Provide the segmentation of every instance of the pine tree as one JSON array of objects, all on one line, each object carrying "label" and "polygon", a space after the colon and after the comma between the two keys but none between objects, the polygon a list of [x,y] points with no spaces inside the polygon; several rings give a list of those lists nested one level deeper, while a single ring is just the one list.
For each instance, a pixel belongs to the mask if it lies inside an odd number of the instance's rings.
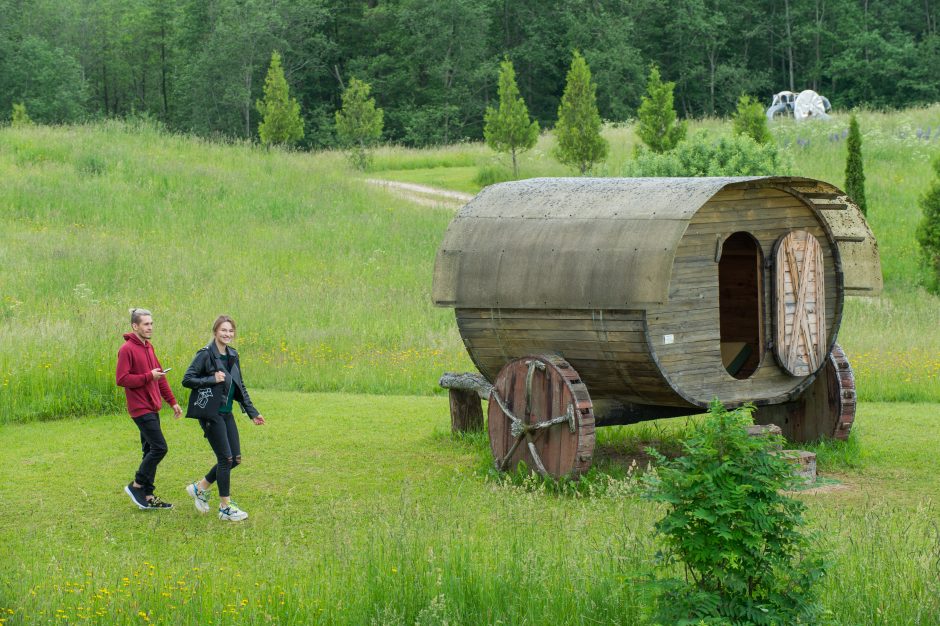
[{"label": "pine tree", "polygon": [[257,101],[256,106],[262,117],[258,130],[262,143],[266,145],[277,144],[292,144],[304,136],[303,120],[300,115],[300,106],[296,99],[290,97],[288,85],[281,64],[281,55],[274,50],[264,86],[264,99]]},{"label": "pine tree", "polygon": [[928,272],[928,288],[935,293],[940,294],[940,158],[937,158],[932,165],[937,177],[928,191],[918,202],[923,215],[916,232],[917,240],[920,246],[923,260]]},{"label": "pine tree", "polygon": [[640,138],[653,152],[662,153],[672,149],[686,137],[686,126],[684,122],[677,122],[677,116],[674,107],[674,92],[675,83],[669,82],[663,83],[658,69],[654,64],[651,68],[647,86],[647,94],[642,97],[641,105],[638,110],[638,120],[637,133]]},{"label": "pine tree", "polygon": [[539,125],[535,120],[530,121],[528,110],[516,84],[514,68],[512,62],[506,58],[500,64],[498,92],[500,104],[498,109],[487,107],[485,114],[484,138],[488,146],[498,152],[510,152],[512,159],[514,178],[518,176],[517,154],[534,147],[538,139]]},{"label": "pine tree", "polygon": [[845,191],[858,206],[863,214],[867,216],[867,203],[865,195],[865,178],[863,167],[861,147],[862,141],[858,123],[854,113],[850,118],[849,132],[847,140],[847,157],[845,173]]},{"label": "pine tree", "polygon": [[19,127],[32,125],[33,123],[26,110],[25,104],[21,103],[14,103],[12,106],[12,127]]},{"label": "pine tree", "polygon": [[342,144],[351,149],[350,159],[354,166],[363,171],[368,166],[369,156],[367,149],[378,141],[382,134],[384,122],[384,111],[375,105],[375,100],[369,96],[371,89],[370,85],[353,77],[342,95],[343,104],[341,110],[336,112],[335,116],[337,133]]},{"label": "pine tree", "polygon": [[557,144],[554,153],[557,159],[563,164],[576,166],[582,175],[596,163],[606,159],[609,147],[608,142],[600,135],[601,121],[596,104],[596,86],[592,81],[589,67],[579,52],[575,50],[567,78],[566,85],[558,111],[558,119],[555,129]]},{"label": "pine tree", "polygon": [[773,136],[768,128],[766,115],[760,103],[747,95],[741,95],[738,101],[736,111],[733,117],[733,130],[735,134],[748,136],[759,144],[766,144],[773,141]]}]

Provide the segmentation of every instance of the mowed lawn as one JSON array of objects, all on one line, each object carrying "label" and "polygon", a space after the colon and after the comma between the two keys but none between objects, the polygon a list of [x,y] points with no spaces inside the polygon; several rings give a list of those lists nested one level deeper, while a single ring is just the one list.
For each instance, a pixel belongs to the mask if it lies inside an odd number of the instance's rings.
[{"label": "mowed lawn", "polygon": [[[243,523],[223,523],[214,514],[198,515],[182,488],[210,467],[212,456],[195,421],[163,416],[170,451],[158,473],[158,494],[177,504],[171,512],[138,511],[122,491],[140,460],[136,431],[126,414],[7,426],[0,429],[0,546],[0,610],[6,624],[62,623],[583,624],[641,624],[650,604],[641,582],[651,569],[657,545],[650,529],[661,511],[637,494],[636,480],[594,476],[595,491],[562,497],[538,488],[500,483],[487,472],[490,451],[483,436],[451,437],[446,398],[257,391],[256,402],[270,422],[260,428],[241,417],[244,464],[233,472],[233,497],[251,516]],[[819,532],[819,548],[831,554],[830,576],[823,582],[823,596],[836,624],[940,624],[940,547],[935,470],[940,453],[940,404],[862,403],[854,436],[861,451],[853,466],[823,464],[824,475],[841,483],[822,493],[798,495],[809,505],[810,527]],[[683,420],[663,421],[666,430]]]}]

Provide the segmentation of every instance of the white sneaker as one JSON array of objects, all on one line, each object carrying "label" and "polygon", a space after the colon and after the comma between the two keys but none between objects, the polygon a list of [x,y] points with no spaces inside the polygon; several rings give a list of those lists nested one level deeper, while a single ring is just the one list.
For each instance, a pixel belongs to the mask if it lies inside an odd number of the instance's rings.
[{"label": "white sneaker", "polygon": [[224,508],[220,506],[219,511],[219,516],[220,520],[231,521],[240,521],[248,518],[248,514],[247,513],[239,509],[234,502],[230,501],[229,506]]},{"label": "white sneaker", "polygon": [[194,507],[201,513],[208,513],[210,510],[209,501],[210,491],[199,489],[196,482],[194,482],[186,486],[185,490],[194,500]]}]

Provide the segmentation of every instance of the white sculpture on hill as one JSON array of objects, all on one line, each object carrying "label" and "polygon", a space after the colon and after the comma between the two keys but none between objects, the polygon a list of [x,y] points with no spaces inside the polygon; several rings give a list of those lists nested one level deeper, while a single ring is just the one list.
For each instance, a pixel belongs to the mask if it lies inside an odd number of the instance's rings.
[{"label": "white sculpture on hill", "polygon": [[772,103],[765,113],[771,122],[777,113],[792,115],[797,122],[812,118],[829,119],[828,113],[831,109],[831,105],[828,99],[812,90],[804,90],[797,95],[791,91],[782,91],[774,95]]}]

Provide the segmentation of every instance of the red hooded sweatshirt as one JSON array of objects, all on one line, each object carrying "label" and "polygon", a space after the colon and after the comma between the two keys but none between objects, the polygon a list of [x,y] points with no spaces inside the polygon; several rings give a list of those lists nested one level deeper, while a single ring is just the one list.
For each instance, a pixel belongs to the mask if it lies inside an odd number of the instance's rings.
[{"label": "red hooded sweatshirt", "polygon": [[161,396],[171,405],[176,405],[176,400],[165,377],[157,381],[153,379],[151,370],[162,367],[156,357],[151,343],[142,339],[134,333],[126,333],[122,336],[126,340],[119,350],[116,371],[116,384],[125,388],[128,410],[133,419],[150,412],[159,412],[162,405]]}]

